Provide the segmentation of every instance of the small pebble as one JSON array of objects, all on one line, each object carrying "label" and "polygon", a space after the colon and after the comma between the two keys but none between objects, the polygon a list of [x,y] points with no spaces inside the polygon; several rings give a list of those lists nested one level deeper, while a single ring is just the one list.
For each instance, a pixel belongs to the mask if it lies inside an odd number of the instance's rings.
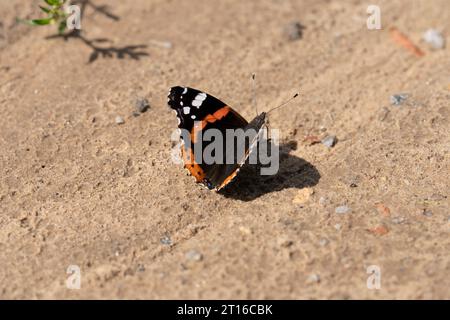
[{"label": "small pebble", "polygon": [[337,140],[336,136],[332,135],[330,136],[328,136],[323,139],[322,139],[321,143],[327,147],[330,148],[334,147],[337,141]]},{"label": "small pebble", "polygon": [[173,46],[172,42],[166,41],[165,41],[161,43],[161,46],[167,49],[171,49]]},{"label": "small pebble", "polygon": [[309,135],[305,137],[303,141],[308,145],[311,146],[315,144],[320,143],[321,140],[317,136],[313,135]]},{"label": "small pebble", "polygon": [[173,46],[172,42],[168,41],[149,40],[150,43],[157,46],[168,49],[171,49]]},{"label": "small pebble", "polygon": [[138,264],[137,269],[138,272],[144,272],[145,270],[145,266],[141,264]]},{"label": "small pebble", "polygon": [[310,198],[313,193],[314,193],[313,189],[309,188],[303,188],[298,191],[297,195],[293,198],[292,202],[295,204],[303,204],[307,202]]},{"label": "small pebble", "polygon": [[389,217],[391,213],[390,209],[385,205],[382,203],[377,203],[375,205],[379,213],[384,217]]},{"label": "small pebble", "polygon": [[282,247],[286,248],[291,246],[293,245],[293,241],[290,239],[284,236],[281,237],[277,239],[277,244]]},{"label": "small pebble", "polygon": [[123,124],[125,123],[124,119],[120,116],[117,116],[115,119],[116,124]]},{"label": "small pebble", "polygon": [[334,227],[337,231],[341,230],[342,227],[341,224],[338,223],[334,225]]},{"label": "small pebble", "polygon": [[146,112],[149,108],[150,106],[149,101],[145,98],[138,98],[135,103],[135,105],[137,112],[142,113]]},{"label": "small pebble", "polygon": [[375,235],[381,236],[386,235],[389,231],[389,229],[384,225],[380,225],[376,227],[371,229],[368,229],[366,230]]},{"label": "small pebble", "polygon": [[378,114],[378,120],[380,121],[384,121],[387,117],[389,115],[390,111],[388,108],[385,107],[384,106]]},{"label": "small pebble", "polygon": [[423,34],[423,38],[432,48],[437,49],[443,49],[445,46],[445,40],[443,36],[440,32],[435,29],[429,29]]},{"label": "small pebble", "polygon": [[320,246],[322,246],[322,247],[327,245],[329,243],[328,239],[324,238],[319,241]]},{"label": "small pebble", "polygon": [[438,193],[435,193],[433,194],[429,197],[424,200],[435,201],[439,201],[443,200],[447,198],[446,196]]},{"label": "small pebble", "polygon": [[320,197],[319,202],[320,205],[324,206],[328,204],[329,202],[329,200],[325,197],[321,196],[323,197]]},{"label": "small pebble", "polygon": [[350,210],[350,208],[348,206],[344,205],[342,206],[336,207],[335,212],[335,213],[340,214],[344,214],[349,212]]},{"label": "small pebble", "polygon": [[307,283],[319,283],[320,281],[320,276],[317,274],[313,274],[309,275],[307,279]]},{"label": "small pebble", "polygon": [[390,97],[390,101],[392,105],[396,105],[397,106],[402,104],[408,97],[408,95],[406,94],[395,94],[391,96]]},{"label": "small pebble", "polygon": [[303,34],[303,30],[306,28],[298,22],[292,22],[288,24],[287,24],[284,29],[284,33],[288,40],[293,41],[297,40],[302,38]]},{"label": "small pebble", "polygon": [[424,209],[422,212],[423,215],[427,217],[431,217],[433,214],[431,210]]},{"label": "small pebble", "polygon": [[187,257],[185,258],[191,261],[201,261],[203,257],[201,253],[193,249],[193,250],[188,251],[185,256]]},{"label": "small pebble", "polygon": [[239,229],[240,233],[243,235],[248,235],[252,234],[252,230],[249,228],[244,226],[240,226]]},{"label": "small pebble", "polygon": [[164,245],[169,245],[169,247],[172,243],[172,241],[169,235],[165,235],[160,239],[160,243]]},{"label": "small pebble", "polygon": [[392,222],[395,224],[401,224],[407,221],[406,220],[406,219],[402,217],[394,217],[393,219],[392,217]]}]

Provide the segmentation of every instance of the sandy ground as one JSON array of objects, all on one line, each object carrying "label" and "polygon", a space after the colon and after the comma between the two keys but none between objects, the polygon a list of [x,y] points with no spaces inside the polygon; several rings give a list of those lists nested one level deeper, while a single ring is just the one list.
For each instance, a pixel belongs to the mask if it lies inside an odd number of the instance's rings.
[{"label": "sandy ground", "polygon": [[[108,59],[101,56],[88,64],[93,49],[79,39],[45,39],[55,33],[52,27],[35,28],[15,23],[15,17],[38,17],[37,1],[2,1],[0,17],[0,297],[5,299],[138,298],[346,299],[389,298],[450,299],[450,288],[450,60],[449,47],[433,51],[421,38],[428,28],[440,29],[449,43],[450,13],[448,0],[401,1],[376,1],[381,9],[383,30],[367,30],[366,23],[368,1],[285,1],[137,0],[132,2],[91,0],[97,6],[108,4],[108,11],[119,18],[109,17],[89,4],[82,19],[82,33],[86,39],[105,38],[109,41],[96,44],[114,55]],[[269,110],[300,89],[301,96],[289,106],[270,115],[270,127],[282,129],[282,160],[278,176],[261,178],[248,169],[221,195],[195,184],[182,168],[169,161],[173,143],[169,139],[177,121],[165,104],[168,88],[177,85],[196,87],[221,98],[248,119],[253,116],[250,75],[256,71],[259,110]],[[389,27],[397,27],[426,53],[422,58],[416,56],[392,40]],[[77,291],[66,287],[68,265],[80,266],[82,287]],[[291,42],[282,33],[287,24],[297,21],[304,26],[302,38]],[[381,289],[367,289],[368,266],[378,266],[381,273]],[[311,136],[322,137],[335,134],[339,140],[333,149],[311,141]],[[133,115],[136,98],[148,98],[152,108],[137,117]],[[408,93],[408,99],[399,106],[390,105],[391,94]],[[335,213],[338,206],[348,206],[347,213]],[[116,116],[124,117],[125,124],[115,124]],[[165,48],[159,41],[170,41],[172,48]]]}]

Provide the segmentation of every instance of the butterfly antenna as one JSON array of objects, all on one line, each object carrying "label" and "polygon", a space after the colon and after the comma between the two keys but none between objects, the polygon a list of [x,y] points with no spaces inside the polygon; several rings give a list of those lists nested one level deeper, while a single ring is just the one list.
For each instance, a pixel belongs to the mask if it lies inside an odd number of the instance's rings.
[{"label": "butterfly antenna", "polygon": [[256,115],[258,115],[257,101],[256,96],[256,75],[254,72],[252,75],[252,104],[254,107],[256,111]]},{"label": "butterfly antenna", "polygon": [[266,114],[268,114],[273,111],[282,107],[286,105],[296,98],[297,98],[299,94],[297,92],[295,95],[288,100],[284,102],[278,106],[266,112]]}]

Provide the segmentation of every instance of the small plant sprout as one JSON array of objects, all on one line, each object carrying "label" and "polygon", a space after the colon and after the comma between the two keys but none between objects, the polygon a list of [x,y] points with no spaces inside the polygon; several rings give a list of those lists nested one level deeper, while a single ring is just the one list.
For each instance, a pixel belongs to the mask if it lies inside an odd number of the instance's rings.
[{"label": "small plant sprout", "polygon": [[67,0],[42,0],[46,3],[43,5],[39,5],[40,9],[47,14],[47,17],[45,18],[26,20],[22,19],[17,19],[21,22],[31,25],[35,26],[52,25],[57,25],[59,34],[63,34],[67,27],[66,19],[71,15],[66,12],[65,7]]}]

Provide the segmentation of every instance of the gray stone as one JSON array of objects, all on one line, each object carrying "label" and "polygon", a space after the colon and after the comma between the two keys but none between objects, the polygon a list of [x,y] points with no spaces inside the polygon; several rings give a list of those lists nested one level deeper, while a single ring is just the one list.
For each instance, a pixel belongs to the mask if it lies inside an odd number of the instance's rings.
[{"label": "gray stone", "polygon": [[443,36],[440,32],[435,29],[430,28],[423,35],[423,37],[424,41],[428,43],[432,48],[437,49],[443,49],[445,46],[445,40]]},{"label": "gray stone", "polygon": [[115,119],[116,124],[123,124],[125,123],[124,119],[120,116],[117,116]]},{"label": "gray stone", "polygon": [[192,249],[187,252],[185,256],[187,257],[185,258],[191,261],[201,261],[203,257],[203,255],[201,253],[196,250]]},{"label": "gray stone", "polygon": [[335,213],[340,214],[345,214],[349,212],[350,212],[350,208],[348,206],[344,205],[338,207],[336,207],[335,212]]},{"label": "gray stone", "polygon": [[409,95],[401,93],[403,94],[395,94],[390,97],[390,101],[392,105],[398,106],[402,104],[408,97],[408,96]]},{"label": "gray stone", "polygon": [[146,112],[150,107],[149,101],[145,98],[138,98],[135,103],[135,105],[137,112],[142,113]]},{"label": "gray stone", "polygon": [[327,147],[330,148],[334,147],[337,141],[337,140],[336,136],[332,135],[328,136],[323,139],[322,139],[321,143]]},{"label": "gray stone", "polygon": [[284,29],[284,34],[288,40],[293,41],[297,40],[302,38],[303,34],[303,31],[305,28],[301,23],[297,22],[292,22],[288,24],[287,24]]},{"label": "gray stone", "polygon": [[164,245],[169,245],[169,247],[172,243],[172,241],[169,235],[165,234],[167,235],[164,235],[162,238],[161,236],[160,243]]}]

